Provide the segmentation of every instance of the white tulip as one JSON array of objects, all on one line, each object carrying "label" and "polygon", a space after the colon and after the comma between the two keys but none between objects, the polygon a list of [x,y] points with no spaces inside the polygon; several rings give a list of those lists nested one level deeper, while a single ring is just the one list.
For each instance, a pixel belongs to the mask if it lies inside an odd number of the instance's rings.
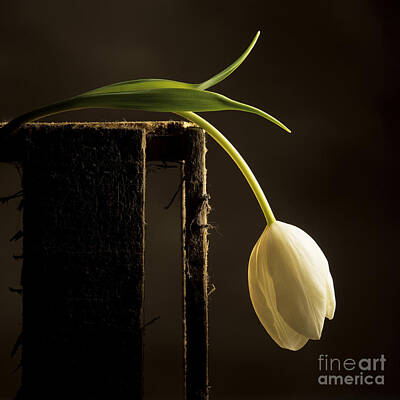
[{"label": "white tulip", "polygon": [[311,237],[299,228],[279,221],[276,221],[266,227],[256,244],[250,256],[248,273],[249,289],[251,300],[256,313],[263,326],[276,343],[283,348],[297,350],[303,347],[309,339],[320,339],[325,317],[332,319],[334,315],[336,303],[333,282],[329,269],[328,261],[319,247]]},{"label": "white tulip", "polygon": [[217,141],[231,157],[246,178],[265,216],[267,226],[253,249],[249,263],[248,275],[250,296],[257,315],[265,329],[277,344],[283,348],[297,350],[303,347],[309,339],[320,339],[325,317],[332,319],[335,311],[336,303],[333,282],[326,257],[312,238],[299,228],[276,220],[263,191],[254,175],[244,159],[224,135],[209,123],[193,112],[181,112],[180,115],[202,127]]}]

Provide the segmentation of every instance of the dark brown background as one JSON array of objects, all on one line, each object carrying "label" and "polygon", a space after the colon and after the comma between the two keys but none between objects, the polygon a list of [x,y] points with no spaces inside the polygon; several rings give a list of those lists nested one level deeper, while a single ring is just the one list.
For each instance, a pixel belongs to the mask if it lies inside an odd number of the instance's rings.
[{"label": "dark brown background", "polygon": [[[228,64],[245,48],[258,28],[263,32],[254,52],[238,71],[214,90],[262,108],[284,121],[295,133],[292,137],[258,117],[236,112],[209,113],[205,116],[226,134],[249,162],[263,187],[278,219],[301,227],[316,239],[328,258],[335,283],[338,304],[335,319],[326,323],[322,339],[295,353],[279,349],[263,330],[251,306],[247,286],[247,264],[251,249],[264,227],[262,214],[243,178],[223,151],[210,140],[208,156],[209,186],[213,208],[210,220],[217,227],[210,235],[210,274],[217,289],[210,303],[210,370],[213,399],[319,398],[362,398],[368,391],[373,398],[388,398],[399,394],[396,379],[399,371],[398,332],[398,262],[394,257],[397,216],[394,209],[397,180],[394,174],[396,141],[395,108],[398,88],[395,81],[396,23],[397,8],[389,1],[350,0],[289,2],[229,1],[74,1],[16,0],[0,4],[0,47],[0,119],[6,120],[31,109],[108,83],[136,78],[159,77],[195,82],[202,81]],[[162,317],[148,329],[146,341],[146,391],[149,398],[181,398],[181,383],[179,205],[163,210],[180,182],[176,170],[149,172],[147,200],[147,258],[146,319]],[[21,225],[15,201],[0,208],[0,397],[10,399],[18,384],[18,374],[11,373],[18,361],[9,359],[10,350],[20,329],[20,299],[7,288],[18,285],[20,265],[11,258],[21,244],[10,244],[8,240]],[[342,359],[386,356],[385,386],[320,387],[317,383],[319,353]],[[53,120],[137,120],[174,118],[170,115],[135,112],[83,111],[56,116]],[[19,189],[19,177],[12,166],[0,164],[0,197]]]}]

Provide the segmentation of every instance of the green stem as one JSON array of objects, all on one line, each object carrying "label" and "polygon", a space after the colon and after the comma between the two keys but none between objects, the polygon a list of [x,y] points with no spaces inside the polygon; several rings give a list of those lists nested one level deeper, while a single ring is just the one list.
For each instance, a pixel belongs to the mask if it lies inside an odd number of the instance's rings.
[{"label": "green stem", "polygon": [[262,189],[247,163],[235,148],[227,139],[227,138],[212,125],[200,116],[192,112],[176,112],[176,114],[181,116],[190,121],[196,124],[206,131],[230,156],[236,164],[246,179],[250,186],[264,214],[268,225],[271,225],[276,219]]}]

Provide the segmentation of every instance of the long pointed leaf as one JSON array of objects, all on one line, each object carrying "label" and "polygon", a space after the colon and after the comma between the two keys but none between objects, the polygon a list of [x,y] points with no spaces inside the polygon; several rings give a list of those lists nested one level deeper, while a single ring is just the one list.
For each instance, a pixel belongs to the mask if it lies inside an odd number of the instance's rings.
[{"label": "long pointed leaf", "polygon": [[197,85],[197,89],[204,90],[215,85],[220,82],[226,78],[240,66],[247,57],[255,45],[257,41],[261,31],[258,31],[250,44],[247,49],[243,52],[241,56],[237,59],[230,65],[222,71],[211,78]]},{"label": "long pointed leaf", "polygon": [[174,88],[163,88],[161,89],[153,89],[130,92],[107,93],[101,94],[85,94],[67,99],[33,111],[17,118],[9,123],[9,128],[15,129],[23,123],[61,112],[89,108],[100,108],[131,109],[162,112],[169,112],[190,111],[194,112],[232,110],[238,110],[253,113],[263,117],[290,133],[290,130],[278,120],[261,110],[246,104],[238,102],[220,94],[212,92],[194,89]]},{"label": "long pointed leaf", "polygon": [[187,83],[178,81],[163,79],[141,79],[119,82],[94,89],[84,93],[85,95],[94,94],[101,94],[126,91],[127,92],[132,92],[138,90],[158,89],[165,88],[183,88],[204,90],[217,84],[226,78],[240,66],[247,57],[255,45],[261,32],[258,31],[247,49],[230,65],[220,72],[204,82],[197,84]]}]

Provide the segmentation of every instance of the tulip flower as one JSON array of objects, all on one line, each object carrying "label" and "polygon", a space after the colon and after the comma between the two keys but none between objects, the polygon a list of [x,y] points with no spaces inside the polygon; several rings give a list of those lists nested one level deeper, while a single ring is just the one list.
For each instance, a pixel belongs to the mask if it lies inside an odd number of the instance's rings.
[{"label": "tulip flower", "polygon": [[335,311],[335,296],[333,282],[326,257],[313,239],[306,233],[295,226],[278,221],[274,222],[267,226],[252,251],[249,262],[248,277],[250,295],[253,306],[260,321],[269,334],[278,345],[286,349],[297,350],[303,347],[309,339],[320,339],[325,317],[332,319]]},{"label": "tulip flower", "polygon": [[246,162],[232,145],[216,128],[194,113],[182,113],[183,116],[202,127],[225,149],[242,172],[254,193],[265,216],[267,226],[252,251],[249,263],[248,275],[250,296],[253,306],[260,321],[266,330],[276,343],[283,348],[297,350],[303,347],[309,339],[320,339],[325,317],[332,319],[334,315],[336,303],[333,282],[329,269],[328,262],[322,251],[313,239],[299,228],[276,220],[263,191]]},{"label": "tulip flower", "polygon": [[132,109],[163,112],[172,112],[200,126],[227,152],[243,174],[251,188],[266,218],[267,226],[254,248],[249,261],[249,287],[251,299],[257,315],[264,327],[270,335],[281,347],[293,350],[301,348],[308,340],[320,338],[325,316],[332,319],[335,308],[335,295],[327,260],[318,246],[307,234],[295,227],[276,220],[263,191],[245,160],[222,133],[194,112],[230,110],[243,111],[259,115],[273,123],[289,133],[291,132],[283,123],[260,109],[231,99],[217,93],[205,90],[227,78],[246,58],[254,46],[260,34],[258,31],[251,43],[241,56],[225,69],[204,82],[197,84],[161,79],[143,79],[120,82],[101,87],[67,99],[62,100],[26,113],[9,122],[1,130],[6,133],[18,129],[22,124],[64,111],[95,108]]}]

